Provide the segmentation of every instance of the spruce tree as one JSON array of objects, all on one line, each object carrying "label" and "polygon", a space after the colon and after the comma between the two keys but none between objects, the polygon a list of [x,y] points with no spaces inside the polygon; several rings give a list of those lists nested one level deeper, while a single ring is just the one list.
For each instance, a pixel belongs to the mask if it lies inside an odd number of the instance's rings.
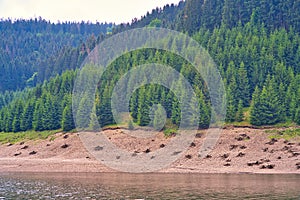
[{"label": "spruce tree", "polygon": [[236,109],[233,97],[233,94],[230,88],[228,88],[227,93],[227,107],[226,118],[226,122],[234,122],[235,120],[236,113]]},{"label": "spruce tree", "polygon": [[239,102],[237,111],[236,116],[236,121],[239,122],[243,121],[244,119],[243,106],[243,102],[241,99]]},{"label": "spruce tree", "polygon": [[262,112],[260,108],[261,104],[260,103],[260,91],[258,87],[256,87],[252,97],[252,100],[250,110],[250,123],[257,126],[262,125],[261,118],[261,112]]},{"label": "spruce tree", "polygon": [[295,117],[295,121],[299,126],[300,124],[300,105],[296,111]]},{"label": "spruce tree", "polygon": [[69,104],[67,104],[63,111],[62,117],[61,126],[64,132],[65,131],[70,131],[74,129],[75,127],[71,105]]},{"label": "spruce tree", "polygon": [[164,109],[159,103],[156,107],[156,109],[154,113],[153,124],[154,129],[157,130],[162,130],[164,126],[166,118],[166,114]]},{"label": "spruce tree", "polygon": [[43,112],[44,108],[43,101],[44,100],[40,99],[38,100],[37,100],[34,111],[33,118],[33,122],[32,122],[34,130],[37,131],[41,131],[45,130],[43,124],[43,114],[44,114]]},{"label": "spruce tree", "polygon": [[245,107],[249,106],[250,102],[250,98],[249,94],[250,94],[249,86],[249,82],[247,72],[245,68],[245,64],[242,62],[240,65],[240,67],[237,74],[237,96],[238,100],[242,100],[243,104]]}]

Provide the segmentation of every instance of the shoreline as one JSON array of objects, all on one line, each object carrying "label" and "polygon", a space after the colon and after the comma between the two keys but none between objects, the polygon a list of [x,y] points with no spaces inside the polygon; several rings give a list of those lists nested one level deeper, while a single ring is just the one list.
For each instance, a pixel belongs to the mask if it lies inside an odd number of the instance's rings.
[{"label": "shoreline", "polygon": [[[248,128],[228,128],[223,130],[223,132],[216,145],[206,158],[198,158],[197,153],[205,138],[205,133],[200,137],[195,139],[193,143],[182,156],[168,167],[161,170],[148,173],[179,174],[300,174],[300,145],[299,138],[288,142],[282,139],[272,141],[264,130]],[[95,159],[93,155],[85,149],[77,133],[57,133],[54,140],[51,139],[34,141],[28,141],[12,145],[6,144],[0,146],[0,174],[17,172],[15,173],[128,173],[126,172],[119,172],[105,166]],[[115,129],[113,130],[106,130],[105,133],[111,140],[116,145],[128,151],[134,151],[143,153],[147,149],[154,151],[160,148],[159,146],[168,142],[168,139],[164,138],[163,134],[157,135],[155,139],[134,139],[125,134],[121,129]]]}]

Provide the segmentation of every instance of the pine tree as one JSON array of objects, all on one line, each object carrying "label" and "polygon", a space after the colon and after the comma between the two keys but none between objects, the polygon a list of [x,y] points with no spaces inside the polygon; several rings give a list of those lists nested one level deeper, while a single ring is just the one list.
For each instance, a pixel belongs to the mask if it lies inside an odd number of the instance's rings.
[{"label": "pine tree", "polygon": [[62,117],[61,126],[64,132],[65,131],[70,131],[74,129],[75,127],[71,105],[69,104],[67,104],[63,111]]},{"label": "pine tree", "polygon": [[296,111],[295,117],[295,121],[299,126],[300,124],[300,105]]},{"label": "pine tree", "polygon": [[154,113],[153,124],[154,129],[157,130],[162,130],[165,124],[166,116],[166,114],[164,109],[159,103],[156,107],[156,109]]},{"label": "pine tree", "polygon": [[260,90],[256,87],[252,97],[252,101],[250,109],[250,123],[253,125],[258,125],[256,126],[262,125],[261,118],[260,102]]},{"label": "pine tree", "polygon": [[204,129],[209,128],[210,122],[210,112],[209,107],[205,102],[203,93],[200,90],[199,101],[199,110],[200,114],[199,121],[199,128]]},{"label": "pine tree", "polygon": [[91,113],[90,118],[89,126],[89,130],[94,131],[96,131],[100,128],[99,125],[98,119],[96,113],[96,108],[95,105]]},{"label": "pine tree", "polygon": [[21,126],[20,128],[21,123],[21,119],[23,110],[23,106],[21,101],[17,101],[15,107],[14,118],[12,124],[12,128],[13,132],[17,132],[21,131]]},{"label": "pine tree", "polygon": [[238,106],[236,117],[236,121],[239,122],[243,121],[244,119],[243,106],[243,102],[244,101],[240,100]]},{"label": "pine tree", "polygon": [[24,110],[22,114],[21,126],[20,124],[20,126],[22,131],[31,130],[33,128],[32,125],[34,111],[36,98],[32,99],[28,102],[27,103],[24,108]]},{"label": "pine tree", "polygon": [[238,100],[242,100],[243,104],[243,106],[248,107],[250,103],[250,98],[249,93],[250,95],[249,84],[247,72],[245,68],[245,64],[242,62],[238,71],[237,78],[237,96]]},{"label": "pine tree", "polygon": [[35,106],[33,117],[33,122],[32,122],[34,130],[37,131],[41,131],[45,130],[43,126],[43,112],[44,108],[43,101],[42,99],[38,99]]},{"label": "pine tree", "polygon": [[236,113],[236,109],[234,101],[232,92],[230,88],[227,91],[227,107],[226,118],[226,122],[234,122],[235,120]]},{"label": "pine tree", "polygon": [[143,88],[140,88],[139,95],[138,104],[139,102],[138,109],[138,124],[141,126],[146,126],[150,123],[149,111],[150,106],[149,108],[148,96],[145,87],[141,87]]}]

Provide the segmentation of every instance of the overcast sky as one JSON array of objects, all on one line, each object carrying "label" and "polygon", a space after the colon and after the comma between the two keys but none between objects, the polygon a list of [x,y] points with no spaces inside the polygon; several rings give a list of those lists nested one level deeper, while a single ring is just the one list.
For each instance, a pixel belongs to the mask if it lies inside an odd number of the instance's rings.
[{"label": "overcast sky", "polygon": [[27,19],[41,16],[43,18],[52,22],[63,21],[76,21],[105,22],[113,22],[117,23],[126,22],[130,22],[135,17],[139,18],[156,7],[163,7],[164,5],[173,3],[178,4],[180,0],[0,0],[0,18],[8,19],[6,18],[16,19],[20,18]]}]

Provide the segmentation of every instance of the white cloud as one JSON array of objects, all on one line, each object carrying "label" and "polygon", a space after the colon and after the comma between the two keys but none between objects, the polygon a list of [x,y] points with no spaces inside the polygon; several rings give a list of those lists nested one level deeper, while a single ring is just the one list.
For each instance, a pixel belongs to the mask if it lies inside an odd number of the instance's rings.
[{"label": "white cloud", "polygon": [[40,16],[45,19],[55,22],[59,21],[83,21],[114,22],[118,23],[125,22],[130,22],[135,17],[139,18],[147,12],[157,7],[163,7],[164,5],[173,3],[178,4],[180,0],[0,0],[0,18],[24,18],[26,19]]}]

